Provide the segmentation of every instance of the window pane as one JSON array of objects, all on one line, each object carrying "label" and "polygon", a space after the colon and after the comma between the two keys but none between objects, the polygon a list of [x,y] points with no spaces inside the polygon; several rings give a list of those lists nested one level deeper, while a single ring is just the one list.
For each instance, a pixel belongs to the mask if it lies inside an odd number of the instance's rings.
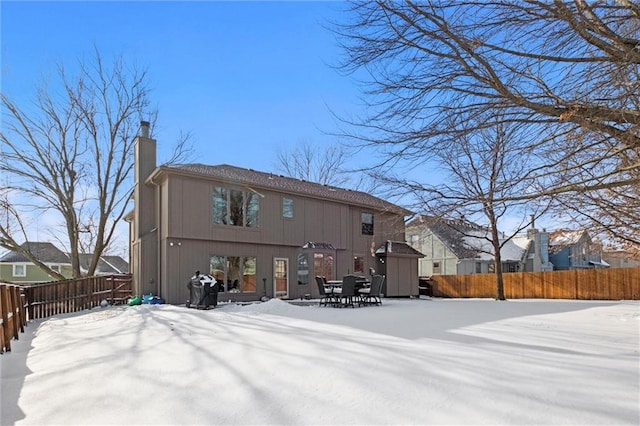
[{"label": "window pane", "polygon": [[323,274],[327,279],[328,280],[333,280],[334,278],[333,274],[334,266],[334,257],[330,255],[326,255],[324,259],[324,274]]},{"label": "window pane", "polygon": [[247,206],[246,210],[247,214],[246,213],[247,218],[246,227],[258,227],[259,200],[258,195],[253,193],[248,192],[245,193],[247,201]]},{"label": "window pane", "polygon": [[362,213],[361,216],[362,230],[362,234],[365,235],[374,235],[373,214],[369,213]]},{"label": "window pane", "polygon": [[210,273],[216,280],[220,280],[223,283],[219,291],[226,291],[226,279],[225,275],[226,259],[224,256],[211,256],[210,261]]},{"label": "window pane", "polygon": [[256,257],[245,257],[243,264],[243,274],[241,290],[243,293],[252,292],[256,292]]},{"label": "window pane", "polygon": [[217,187],[214,188],[213,203],[213,222],[217,224],[227,224],[227,192],[225,188]]},{"label": "window pane", "polygon": [[304,285],[309,284],[309,266],[308,257],[306,253],[298,254],[297,263],[297,277],[299,285]]},{"label": "window pane", "polygon": [[234,190],[229,190],[229,224],[233,226],[244,226],[244,194],[242,191]]},{"label": "window pane", "polygon": [[23,277],[26,276],[26,265],[22,264],[17,264],[13,265],[13,276],[19,277]]},{"label": "window pane", "polygon": [[314,253],[314,267],[315,275],[323,276],[328,280],[333,280],[334,278],[333,274],[334,262],[334,258],[330,255],[326,255],[322,253]]},{"label": "window pane", "polygon": [[282,207],[283,211],[283,217],[286,218],[293,218],[294,216],[294,203],[293,199],[288,198],[284,197],[282,201],[283,203]]},{"label": "window pane", "polygon": [[441,273],[440,268],[440,262],[433,262],[433,274],[439,274]]},{"label": "window pane", "polygon": [[361,257],[356,256],[355,258],[354,256],[354,272],[358,272],[363,273],[364,271],[364,259]]},{"label": "window pane", "polygon": [[321,253],[314,253],[314,274],[317,275],[323,276],[323,261],[324,255]]},{"label": "window pane", "polygon": [[229,292],[240,292],[241,265],[240,264],[241,258],[236,256],[228,256],[227,259],[227,286]]}]

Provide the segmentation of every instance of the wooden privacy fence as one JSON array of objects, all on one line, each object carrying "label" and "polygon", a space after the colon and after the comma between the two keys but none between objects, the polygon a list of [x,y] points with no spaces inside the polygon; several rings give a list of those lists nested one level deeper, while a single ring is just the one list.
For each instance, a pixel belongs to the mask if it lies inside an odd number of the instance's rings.
[{"label": "wooden privacy fence", "polygon": [[26,304],[26,308],[29,320],[39,319],[59,314],[75,312],[99,306],[103,299],[110,304],[118,304],[125,303],[132,293],[132,282],[131,275],[121,275],[99,276],[45,283],[21,285]]},{"label": "wooden privacy fence", "polygon": [[25,306],[21,296],[20,286],[8,284],[0,284],[0,353],[7,351],[11,351],[11,341],[14,339],[19,339],[19,333],[24,332],[24,327],[26,324],[26,317]]},{"label": "wooden privacy fence", "polygon": [[[503,276],[505,297],[509,299],[532,298],[557,299],[608,300],[640,300],[640,268],[613,268],[609,269],[590,269],[563,271],[504,273]],[[496,274],[474,274],[472,275],[437,275],[432,277],[434,297],[469,298],[496,298]]]}]

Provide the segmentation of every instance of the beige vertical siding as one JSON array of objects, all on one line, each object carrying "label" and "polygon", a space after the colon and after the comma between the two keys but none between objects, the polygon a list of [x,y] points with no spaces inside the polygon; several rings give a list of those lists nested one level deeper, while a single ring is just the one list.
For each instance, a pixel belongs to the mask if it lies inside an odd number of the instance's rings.
[{"label": "beige vertical siding", "polygon": [[[295,298],[310,294],[317,296],[314,279],[306,286],[297,285],[296,266],[297,257],[306,241],[331,243],[335,248],[335,266],[337,278],[353,270],[353,255],[361,255],[365,261],[365,273],[370,267],[377,268],[377,259],[371,256],[371,247],[377,248],[388,239],[404,241],[404,225],[402,216],[374,211],[336,202],[257,188],[251,188],[265,196],[260,198],[259,227],[253,228],[214,224],[212,219],[213,191],[216,186],[247,191],[247,187],[194,177],[172,175],[160,183],[159,209],[163,214],[159,219],[161,241],[159,245],[160,260],[150,267],[160,269],[161,295],[168,303],[180,304],[185,302],[188,296],[186,285],[194,271],[208,272],[209,260],[212,255],[236,256],[257,256],[257,293],[225,295],[233,300],[256,300],[264,295],[264,280],[266,280],[266,296],[272,296],[273,266],[274,257],[289,258],[290,297]],[[375,238],[361,234],[360,213],[366,210],[374,214]],[[294,218],[282,218],[282,196],[294,199]]]}]

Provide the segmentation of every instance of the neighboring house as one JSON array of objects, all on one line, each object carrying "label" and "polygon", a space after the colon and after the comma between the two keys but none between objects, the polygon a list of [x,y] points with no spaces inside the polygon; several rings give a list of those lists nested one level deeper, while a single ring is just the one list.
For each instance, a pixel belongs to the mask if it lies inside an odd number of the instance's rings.
[{"label": "neighboring house", "polygon": [[550,260],[553,265],[555,270],[563,270],[603,268],[609,267],[608,263],[602,260],[602,245],[593,241],[586,230],[557,230],[550,232],[549,246]]},{"label": "neighboring house", "polygon": [[[447,220],[421,215],[407,224],[406,233],[409,244],[425,256],[419,260],[419,276],[446,275],[459,275],[479,273],[495,273],[495,260],[494,251],[490,241],[490,234],[489,230],[476,224],[463,220]],[[547,259],[541,258],[544,249],[540,242],[545,240],[544,234],[532,228],[525,238],[516,238],[506,241],[500,251],[503,272],[517,272],[541,270],[544,264],[548,270],[552,268]]]},{"label": "neighboring house", "polygon": [[[98,263],[94,273],[95,276],[104,275],[112,275],[125,274],[129,273],[129,264],[122,257],[113,255],[102,255],[98,261]],[[87,273],[93,254],[79,254],[80,262],[80,267],[83,274]]]},{"label": "neighboring house", "polygon": [[541,231],[537,230],[531,217],[531,226],[527,231],[526,236],[516,237],[512,238],[513,243],[526,250],[522,271],[527,272],[531,272],[552,271],[554,267],[550,261],[549,252],[549,233],[544,229]]},{"label": "neighboring house", "polygon": [[[375,253],[389,241],[405,242],[404,219],[410,211],[368,194],[228,165],[215,166],[199,164],[156,166],[156,141],[148,137],[148,124],[144,122],[135,143],[135,169],[134,210],[127,215],[131,230],[131,269],[135,291],[141,294],[155,293],[169,303],[183,304],[188,297],[187,283],[196,270],[213,275],[223,282],[221,300],[254,301],[263,297],[296,298],[318,295],[314,275],[323,275],[328,279],[340,278],[347,273],[386,273],[385,259],[388,253]],[[411,272],[411,263],[420,255],[414,254],[403,257],[404,280],[408,281],[406,296],[418,295],[418,274],[415,268]],[[386,277],[389,288],[400,288],[397,273]]]},{"label": "neighboring house", "polygon": [[602,261],[610,265],[611,268],[640,268],[640,253],[629,250],[609,247],[604,246],[602,253]]},{"label": "neighboring house", "polygon": [[[29,283],[48,282],[55,279],[18,252],[12,251],[3,255],[0,259],[0,281],[19,283]],[[26,249],[42,262],[55,271],[61,273],[64,277],[73,277],[70,259],[66,254],[51,243],[47,242],[25,242],[20,247]]]}]

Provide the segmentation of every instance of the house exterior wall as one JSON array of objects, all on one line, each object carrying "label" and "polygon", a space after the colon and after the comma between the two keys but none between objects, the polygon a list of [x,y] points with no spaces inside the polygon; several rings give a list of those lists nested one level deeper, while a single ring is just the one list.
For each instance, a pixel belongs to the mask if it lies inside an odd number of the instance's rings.
[{"label": "house exterior wall", "polygon": [[[467,259],[459,259],[453,251],[435,234],[426,226],[417,225],[407,227],[406,234],[410,245],[417,250],[424,254],[424,258],[418,260],[418,276],[446,275],[461,275],[494,273],[493,267],[494,261],[490,259],[471,258]],[[512,267],[518,271],[522,271],[524,267],[524,263],[503,262],[503,272],[509,272],[509,268]]]},{"label": "house exterior wall", "polygon": [[602,259],[608,263],[611,268],[636,268],[640,267],[640,259],[639,259],[631,254],[623,251],[617,251],[615,252],[603,252]]},{"label": "house exterior wall", "polygon": [[590,262],[601,263],[600,245],[594,245],[586,231],[575,243],[560,247],[556,246],[549,255],[549,260],[553,265],[555,270],[584,269],[595,267]]},{"label": "house exterior wall", "polygon": [[[20,262],[19,264],[25,266],[25,276],[16,276],[13,274],[14,270],[14,263],[9,262],[5,263],[4,262],[0,264],[0,282],[25,283],[36,283],[53,281],[58,279],[48,274],[32,263],[28,262]],[[59,264],[61,274],[67,278],[71,278],[73,276],[72,269],[70,264]]]},{"label": "house exterior wall", "polygon": [[[417,227],[407,229],[407,237],[410,245],[417,250],[426,256],[418,260],[418,276],[445,275],[455,275],[460,273],[459,268],[458,259],[452,251],[434,234],[427,230]],[[434,269],[434,264],[439,265]]]},{"label": "house exterior wall", "polygon": [[[288,260],[289,298],[297,298],[308,294],[318,296],[313,276],[320,273],[313,268],[313,253],[333,256],[332,272],[336,278],[354,271],[354,255],[363,261],[365,273],[377,266],[377,260],[371,251],[390,239],[404,241],[404,216],[334,201],[314,198],[298,194],[290,194],[253,186],[249,189],[259,194],[258,227],[233,226],[214,223],[213,195],[216,187],[247,192],[248,187],[232,182],[226,182],[201,176],[167,173],[153,182],[157,187],[156,205],[159,243],[155,250],[159,256],[156,261],[151,255],[143,261],[144,251],[142,247],[135,251],[142,262],[134,265],[140,269],[157,270],[160,284],[150,291],[158,294],[169,303],[182,304],[188,297],[187,282],[196,270],[209,274],[212,256],[255,258],[255,291],[246,293],[221,293],[220,300],[248,301],[256,300],[263,296],[274,297],[274,258],[280,258]],[[298,255],[307,254],[310,264],[308,284],[298,285]],[[362,235],[361,212],[373,213],[374,219],[374,235]],[[283,217],[282,197],[293,199],[294,213],[292,218]],[[335,250],[303,249],[303,245],[308,241],[332,244]],[[142,274],[151,277],[155,274],[148,270]],[[151,284],[140,287],[151,289]]]}]

